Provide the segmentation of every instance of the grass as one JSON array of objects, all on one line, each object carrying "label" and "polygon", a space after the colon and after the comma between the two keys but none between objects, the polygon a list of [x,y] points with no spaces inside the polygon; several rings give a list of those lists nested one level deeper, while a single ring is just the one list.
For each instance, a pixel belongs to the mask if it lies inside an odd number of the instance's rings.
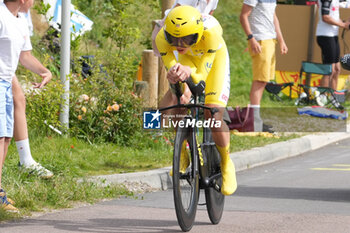
[{"label": "grass", "polygon": [[[142,145],[123,147],[113,144],[90,144],[82,140],[57,136],[47,137],[36,135],[30,135],[32,153],[35,159],[43,165],[54,172],[55,176],[49,180],[44,180],[21,172],[18,168],[18,157],[14,142],[10,146],[3,172],[3,187],[8,191],[8,196],[16,201],[16,206],[21,210],[20,214],[11,214],[0,211],[0,221],[22,217],[36,211],[43,211],[54,209],[72,207],[76,203],[82,202],[93,203],[104,198],[115,198],[121,195],[134,195],[122,186],[112,185],[105,187],[100,187],[92,183],[85,182],[77,183],[77,179],[88,176],[141,171],[170,166],[172,159],[172,147],[171,142],[174,134],[165,135],[168,141],[163,137],[149,134],[145,136],[144,141]],[[241,1],[235,1],[221,0],[215,14],[224,29],[224,35],[230,55],[231,75],[231,94],[229,102],[230,106],[245,106],[249,101],[249,94],[252,78],[250,55],[243,52],[247,44],[244,34],[239,22],[239,14],[241,6]],[[278,138],[258,136],[254,137],[231,135],[231,152],[245,150],[297,137],[296,135],[282,136]],[[282,107],[281,103],[270,100],[266,92],[261,103],[263,107]],[[279,115],[286,119],[296,113],[291,111],[283,114],[273,112],[269,115]],[[283,106],[293,106],[292,102],[286,101]],[[272,124],[279,120],[271,117]]]},{"label": "grass", "polygon": [[[172,156],[172,148],[163,137],[155,137],[151,139],[154,143],[154,147],[135,150],[132,146],[128,147],[119,147],[113,144],[96,144],[92,145],[84,141],[73,138],[59,137],[51,137],[31,136],[31,144],[33,157],[43,165],[54,172],[55,176],[49,180],[41,179],[35,176],[24,173],[18,168],[18,156],[14,142],[9,146],[9,151],[3,171],[3,187],[7,190],[8,196],[16,201],[16,207],[21,210],[20,214],[13,214],[0,211],[0,221],[10,219],[18,218],[25,215],[31,215],[32,212],[71,207],[76,203],[83,202],[93,203],[99,200],[107,198],[115,198],[121,195],[128,195],[132,197],[133,193],[128,191],[122,186],[112,185],[105,187],[101,187],[89,182],[76,183],[78,178],[102,174],[108,174],[141,171],[163,167],[167,166],[171,166]],[[284,136],[279,138],[252,137],[231,135],[231,151],[237,151],[272,143],[293,138],[294,136]],[[170,143],[172,140],[168,134]]]}]

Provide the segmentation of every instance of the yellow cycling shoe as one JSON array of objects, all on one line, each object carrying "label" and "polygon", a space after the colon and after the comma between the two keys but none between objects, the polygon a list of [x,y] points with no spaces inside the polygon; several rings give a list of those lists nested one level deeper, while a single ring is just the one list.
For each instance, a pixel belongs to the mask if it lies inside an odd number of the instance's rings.
[{"label": "yellow cycling shoe", "polygon": [[222,159],[221,164],[222,182],[221,193],[224,195],[229,195],[233,194],[236,190],[237,189],[237,185],[235,169],[234,165],[231,159],[229,157],[225,159]]}]

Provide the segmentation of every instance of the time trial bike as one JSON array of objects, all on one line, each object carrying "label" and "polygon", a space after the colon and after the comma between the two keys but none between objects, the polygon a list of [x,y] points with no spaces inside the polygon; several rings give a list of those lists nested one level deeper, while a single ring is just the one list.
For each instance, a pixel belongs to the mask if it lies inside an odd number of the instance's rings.
[{"label": "time trial bike", "polygon": [[[196,122],[204,120],[204,110],[210,111],[212,120],[219,109],[206,106],[199,100],[204,96],[205,82],[202,81],[195,85],[190,78],[186,81],[192,93],[192,101],[188,104],[180,104],[181,89],[179,84],[175,84],[175,91],[179,104],[159,109],[162,112],[170,109],[179,108],[183,108],[187,109],[188,113],[182,120],[185,127],[177,127],[174,145],[172,175],[174,201],[177,219],[180,226],[183,231],[188,231],[192,228],[195,218],[200,193],[200,189],[204,189],[207,210],[210,220],[214,224],[219,224],[223,212],[225,196],[221,193],[222,177],[220,167],[220,155],[213,140],[210,127],[200,127]],[[185,172],[180,169],[181,160],[181,151],[184,143],[187,144],[186,156],[188,156],[189,164]]]}]

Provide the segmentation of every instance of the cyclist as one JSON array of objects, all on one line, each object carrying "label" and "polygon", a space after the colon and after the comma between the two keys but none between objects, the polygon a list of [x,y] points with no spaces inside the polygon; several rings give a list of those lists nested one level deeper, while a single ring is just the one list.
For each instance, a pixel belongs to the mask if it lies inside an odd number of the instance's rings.
[{"label": "cyclist", "polygon": [[[222,121],[224,110],[227,104],[230,88],[229,56],[225,42],[222,36],[222,29],[217,20],[203,20],[199,11],[191,6],[178,6],[170,11],[166,19],[163,27],[156,36],[156,43],[163,61],[167,70],[167,78],[171,85],[186,81],[190,76],[195,84],[202,80],[206,81],[205,94],[205,105],[209,107],[216,107],[220,110],[215,115],[215,119]],[[229,150],[230,142],[229,131],[226,124],[221,124],[221,128],[213,130],[212,134],[218,150],[221,156],[221,168],[223,180],[221,191],[224,195],[229,195],[233,193],[237,187],[235,171],[234,165],[229,155]],[[160,103],[160,107],[164,107],[177,104],[177,99],[171,87]],[[181,99],[181,103],[187,103],[190,98],[190,92],[187,85],[183,85],[184,89]],[[180,170],[183,171],[188,165],[188,160],[182,152],[181,157]],[[178,50],[178,63],[173,52],[173,51]],[[207,120],[210,116],[210,112],[205,112],[205,117]],[[183,150],[187,148],[183,145]]]}]

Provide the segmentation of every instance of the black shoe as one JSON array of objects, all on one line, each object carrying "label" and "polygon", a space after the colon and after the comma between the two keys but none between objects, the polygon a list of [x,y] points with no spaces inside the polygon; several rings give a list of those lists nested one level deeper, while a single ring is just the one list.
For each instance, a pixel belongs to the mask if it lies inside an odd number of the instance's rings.
[{"label": "black shoe", "polygon": [[339,110],[344,110],[344,107],[340,104],[338,100],[332,96],[329,97],[329,98],[332,105]]},{"label": "black shoe", "polygon": [[263,123],[263,130],[261,131],[265,132],[274,133],[273,129],[272,131],[273,126],[269,125]]}]

